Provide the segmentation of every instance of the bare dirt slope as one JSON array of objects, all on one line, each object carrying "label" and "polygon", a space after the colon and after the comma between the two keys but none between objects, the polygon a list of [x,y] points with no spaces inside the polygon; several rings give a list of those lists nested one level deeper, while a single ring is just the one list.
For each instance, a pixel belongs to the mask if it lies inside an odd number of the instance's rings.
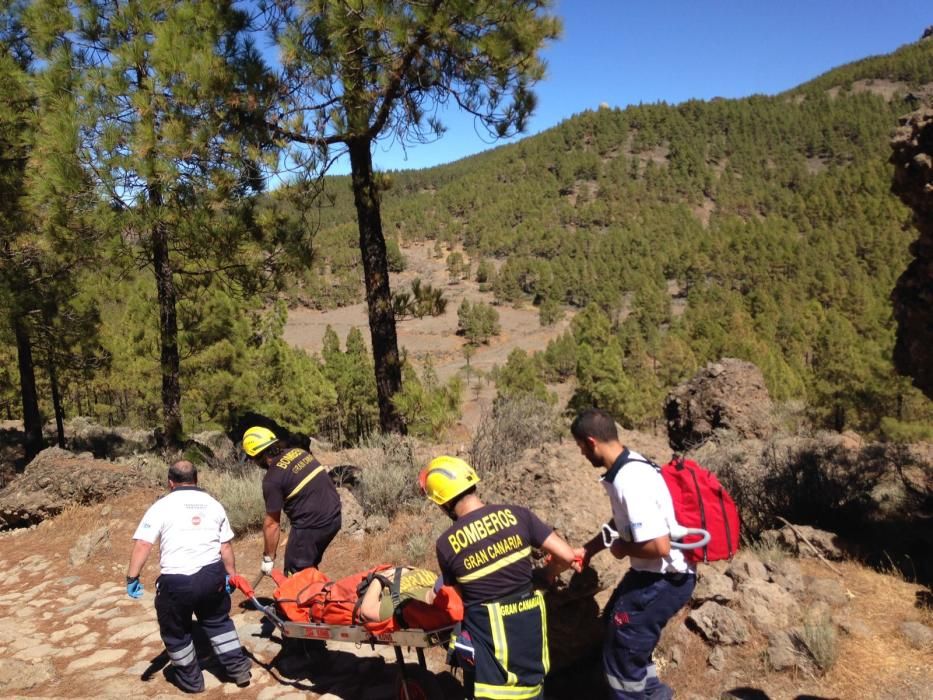
[{"label": "bare dirt slope", "polygon": [[[466,363],[462,350],[466,340],[457,335],[457,310],[465,297],[471,302],[493,303],[494,299],[492,292],[481,292],[473,278],[450,284],[445,258],[435,258],[432,244],[418,243],[402,249],[408,266],[404,272],[392,276],[391,284],[393,292],[408,289],[415,277],[442,290],[448,301],[446,311],[442,316],[402,320],[397,326],[399,345],[419,367],[429,355],[440,380],[445,380],[464,370]],[[520,307],[497,306],[502,332],[487,345],[480,346],[470,361],[471,369],[486,374],[496,365],[504,365],[512,349],[521,348],[530,353],[545,349],[549,341],[563,333],[569,326],[571,314],[552,326],[540,327],[537,308],[528,305]],[[343,343],[352,327],[361,329],[368,346],[370,341],[365,303],[328,311],[298,308],[289,311],[284,337],[287,342],[310,353],[319,353],[327,326],[331,326]],[[472,384],[478,384],[476,391],[470,389],[465,393],[462,425],[473,428],[482,409],[490,404],[496,392],[474,377]]]}]

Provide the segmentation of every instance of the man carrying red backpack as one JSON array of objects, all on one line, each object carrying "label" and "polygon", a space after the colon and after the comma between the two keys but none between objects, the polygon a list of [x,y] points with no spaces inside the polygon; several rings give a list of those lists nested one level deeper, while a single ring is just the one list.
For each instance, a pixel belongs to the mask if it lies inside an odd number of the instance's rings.
[{"label": "man carrying red backpack", "polygon": [[620,443],[613,418],[600,409],[588,409],[579,414],[571,424],[571,431],[582,453],[592,465],[607,470],[601,482],[606,489],[612,509],[612,520],[591,540],[575,552],[586,564],[593,555],[608,547],[615,558],[630,557],[631,567],[612,595],[604,613],[608,627],[603,649],[603,666],[612,697],[621,700],[668,700],[674,696],[671,688],[659,680],[652,659],[652,653],[667,622],[689,600],[696,583],[695,569],[679,550],[671,546],[671,529],[676,523],[671,495],[660,473],[649,460]]}]

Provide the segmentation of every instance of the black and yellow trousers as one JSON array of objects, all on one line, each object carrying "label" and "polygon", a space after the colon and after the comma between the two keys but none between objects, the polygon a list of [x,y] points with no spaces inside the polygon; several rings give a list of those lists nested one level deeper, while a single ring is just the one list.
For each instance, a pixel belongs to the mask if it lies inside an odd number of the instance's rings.
[{"label": "black and yellow trousers", "polygon": [[[543,596],[539,590],[492,602],[470,606],[466,609],[462,632],[458,638],[456,646],[464,671],[465,690],[468,698],[496,700],[533,700],[543,697],[543,681],[550,665],[548,651],[546,610]],[[468,660],[472,646],[472,666]]]}]

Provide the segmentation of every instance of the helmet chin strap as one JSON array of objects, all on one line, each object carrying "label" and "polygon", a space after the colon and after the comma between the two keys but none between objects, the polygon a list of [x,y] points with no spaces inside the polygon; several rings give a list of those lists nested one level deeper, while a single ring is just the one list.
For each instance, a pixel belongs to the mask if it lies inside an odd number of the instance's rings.
[{"label": "helmet chin strap", "polygon": [[441,506],[441,507],[447,515],[452,521],[457,521],[458,517],[456,513],[455,508],[449,506],[445,504]]}]

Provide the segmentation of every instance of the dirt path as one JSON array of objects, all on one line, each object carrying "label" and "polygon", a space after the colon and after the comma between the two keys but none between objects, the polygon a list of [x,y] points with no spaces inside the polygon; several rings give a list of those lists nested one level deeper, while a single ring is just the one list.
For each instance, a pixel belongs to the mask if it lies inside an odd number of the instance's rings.
[{"label": "dirt path", "polygon": [[[159,492],[134,492],[105,505],[78,508],[32,529],[0,534],[0,570],[5,573],[0,599],[0,697],[52,697],[161,698],[185,696],[162,676],[167,664],[153,606],[154,581],[158,571],[158,551],[152,553],[141,578],[146,590],[140,600],[129,599],[122,584],[133,530],[139,517]],[[242,643],[253,660],[253,682],[244,690],[224,681],[205,641],[195,637],[204,674],[207,698],[238,697],[260,700],[310,698],[357,700],[395,698],[396,667],[391,647],[364,647],[330,642],[326,659],[303,672],[299,678],[284,678],[275,668],[282,641],[256,611],[242,607],[244,596],[235,592],[233,617]],[[359,569],[359,543],[339,536],[325,559],[334,575],[343,575]],[[78,537],[103,525],[107,525],[107,539],[84,563],[69,565],[70,551]],[[236,551],[242,572],[252,579],[251,565],[260,559],[260,538],[253,536],[236,541]],[[458,685],[445,671],[441,654],[428,653],[429,666],[440,673],[448,694],[455,698]],[[266,580],[256,589],[260,597],[271,595],[272,583]]]},{"label": "dirt path", "polygon": [[[5,574],[0,592],[0,697],[55,697],[156,698],[183,697],[162,675],[167,662],[157,628],[152,595],[159,553],[153,552],[141,578],[147,590],[140,601],[128,599],[122,584],[133,530],[143,510],[161,493],[151,490],[123,494],[107,504],[76,508],[33,529],[0,533],[0,570]],[[843,580],[850,601],[837,610],[848,620],[838,642],[838,661],[825,676],[767,671],[763,639],[755,638],[729,652],[733,660],[723,672],[713,671],[706,663],[710,651],[698,636],[688,633],[681,666],[661,664],[664,677],[685,700],[706,700],[738,687],[757,693],[736,696],[781,700],[801,697],[924,700],[933,698],[933,650],[912,649],[899,630],[903,620],[931,621],[929,613],[916,606],[923,589],[915,584],[842,561]],[[394,697],[396,672],[392,649],[329,643],[325,661],[310,666],[296,679],[283,677],[275,668],[282,641],[257,612],[242,606],[243,597],[237,592],[233,617],[243,644],[254,661],[252,685],[242,690],[223,682],[207,648],[199,654],[207,688],[204,698],[220,698],[232,694],[246,699],[323,698],[330,700],[381,700]],[[335,578],[357,571],[388,555],[387,539],[399,536],[397,528],[377,538],[355,538],[341,534],[327,551],[322,569]],[[261,554],[260,537],[251,534],[235,542],[240,571],[252,579]],[[433,649],[427,659],[447,698],[460,698],[459,684],[446,671],[442,655]],[[72,563],[80,536],[106,528],[106,537],[86,558]],[[806,577],[823,578],[832,575],[818,561],[800,562]],[[569,688],[578,688],[582,677],[563,672]],[[271,596],[272,584],[267,579],[258,588],[259,597]]]}]

